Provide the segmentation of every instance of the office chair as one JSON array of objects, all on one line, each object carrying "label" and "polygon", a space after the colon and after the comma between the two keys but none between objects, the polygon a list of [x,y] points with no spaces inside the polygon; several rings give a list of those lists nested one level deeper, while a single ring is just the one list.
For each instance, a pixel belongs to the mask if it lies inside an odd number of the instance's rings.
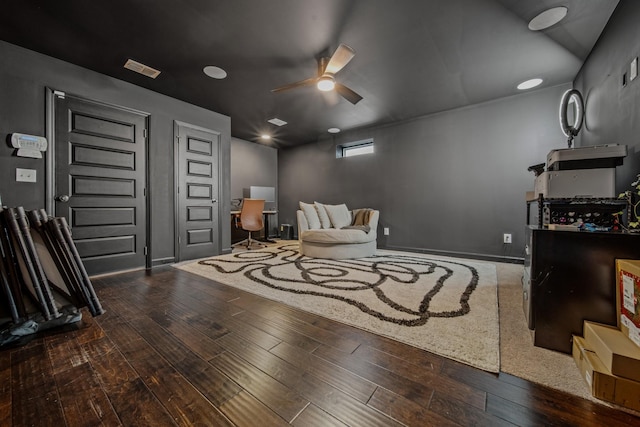
[{"label": "office chair", "polygon": [[242,244],[246,242],[246,249],[250,251],[252,243],[256,242],[261,246],[266,247],[267,246],[252,239],[252,232],[259,232],[264,227],[263,218],[263,213],[265,200],[259,199],[251,199],[245,198],[243,201],[239,217],[239,222],[237,216],[235,222],[236,228],[240,228],[248,232],[248,238],[237,243],[233,246]]}]

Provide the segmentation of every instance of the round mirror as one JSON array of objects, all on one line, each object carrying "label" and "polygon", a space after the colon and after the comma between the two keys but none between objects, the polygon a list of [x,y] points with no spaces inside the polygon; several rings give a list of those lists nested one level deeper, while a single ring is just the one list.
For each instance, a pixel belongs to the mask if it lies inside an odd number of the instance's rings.
[{"label": "round mirror", "polygon": [[568,147],[571,148],[574,138],[579,132],[583,124],[584,114],[584,103],[581,93],[575,89],[570,89],[563,96],[560,105],[560,124],[564,135],[568,137]]}]

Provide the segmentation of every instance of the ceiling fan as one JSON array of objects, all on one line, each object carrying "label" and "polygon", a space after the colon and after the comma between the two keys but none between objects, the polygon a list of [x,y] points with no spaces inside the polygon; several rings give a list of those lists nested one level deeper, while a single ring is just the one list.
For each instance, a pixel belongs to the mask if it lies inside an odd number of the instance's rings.
[{"label": "ceiling fan", "polygon": [[335,75],[347,65],[355,55],[355,51],[350,47],[341,43],[330,58],[323,57],[318,60],[318,76],[286,85],[270,90],[275,93],[306,86],[317,85],[318,89],[322,91],[330,91],[335,89],[336,92],[354,105],[358,103],[363,97],[349,88],[335,81]]}]

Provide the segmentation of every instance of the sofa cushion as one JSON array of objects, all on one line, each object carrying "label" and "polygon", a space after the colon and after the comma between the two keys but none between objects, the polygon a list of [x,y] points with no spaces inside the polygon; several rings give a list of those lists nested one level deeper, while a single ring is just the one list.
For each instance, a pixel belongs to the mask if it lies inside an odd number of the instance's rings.
[{"label": "sofa cushion", "polygon": [[300,237],[303,241],[308,242],[334,244],[343,244],[364,243],[376,240],[376,233],[371,232],[367,233],[359,229],[335,229],[312,230],[304,231]]},{"label": "sofa cushion", "polygon": [[331,228],[332,226],[331,221],[329,217],[323,204],[322,204],[318,202],[314,202],[318,215],[321,224],[321,228],[326,229]]},{"label": "sofa cushion", "polygon": [[299,204],[300,208],[303,212],[307,220],[308,225],[309,229],[320,229],[321,225],[315,205],[306,203],[300,201]]},{"label": "sofa cushion", "polygon": [[337,229],[350,225],[352,220],[351,215],[345,203],[340,205],[323,205],[331,221],[332,226]]}]

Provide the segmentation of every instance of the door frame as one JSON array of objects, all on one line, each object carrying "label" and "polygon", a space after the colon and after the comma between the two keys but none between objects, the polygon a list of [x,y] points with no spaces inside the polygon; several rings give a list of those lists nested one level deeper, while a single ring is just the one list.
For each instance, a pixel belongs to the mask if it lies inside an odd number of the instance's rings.
[{"label": "door frame", "polygon": [[151,194],[149,185],[150,183],[150,155],[149,150],[150,128],[150,113],[119,105],[95,100],[81,96],[54,89],[50,87],[45,87],[46,92],[45,125],[45,134],[48,144],[47,150],[45,153],[45,207],[48,214],[55,216],[55,195],[56,181],[55,148],[56,144],[55,135],[55,113],[56,115],[55,103],[56,97],[71,97],[85,102],[116,109],[144,116],[146,132],[144,140],[145,160],[144,182],[145,190],[145,235],[145,245],[147,249],[145,253],[145,269],[151,269]]},{"label": "door frame", "polygon": [[180,217],[179,190],[180,183],[179,176],[180,159],[179,154],[179,127],[187,127],[199,131],[210,133],[218,135],[217,154],[217,174],[215,177],[217,181],[218,197],[218,203],[215,204],[218,210],[218,223],[217,244],[218,254],[222,254],[222,225],[227,215],[223,215],[223,204],[220,199],[223,193],[222,182],[223,175],[222,162],[222,132],[177,120],[173,120],[174,154],[173,158],[174,176],[174,247],[175,261],[178,262],[182,261],[182,256],[179,243],[180,233],[180,225],[179,221]]}]

